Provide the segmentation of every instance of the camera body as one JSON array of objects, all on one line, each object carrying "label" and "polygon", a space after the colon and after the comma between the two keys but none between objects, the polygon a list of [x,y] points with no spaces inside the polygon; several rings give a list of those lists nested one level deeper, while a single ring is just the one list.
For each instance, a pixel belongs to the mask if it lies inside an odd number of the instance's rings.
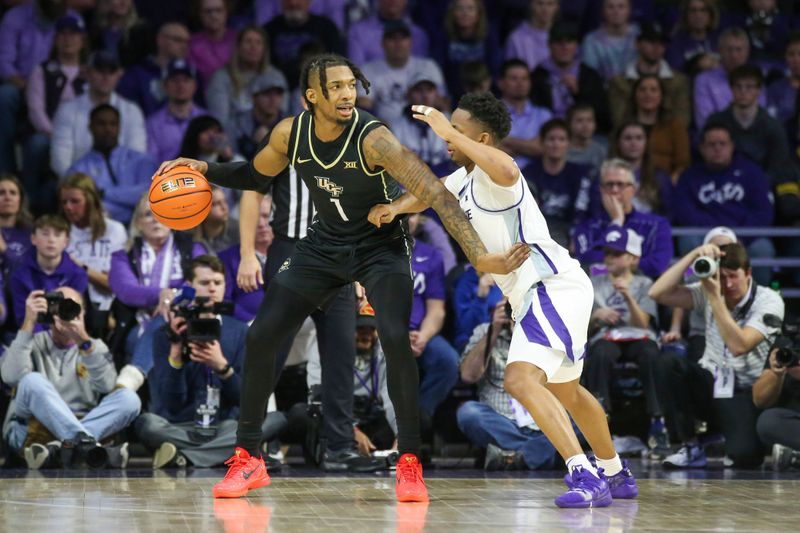
[{"label": "camera body", "polygon": [[692,269],[696,277],[703,279],[713,276],[719,268],[719,260],[709,256],[700,256],[695,259],[692,265]]},{"label": "camera body", "polygon": [[784,367],[792,367],[800,365],[800,321],[788,322],[782,322],[778,316],[768,314],[764,316],[764,321],[767,326],[781,328],[781,332],[776,338],[769,352],[777,350],[776,357],[777,363]]},{"label": "camera body", "polygon": [[229,302],[210,302],[208,297],[198,296],[191,300],[184,300],[172,306],[171,310],[176,316],[184,318],[187,324],[187,328],[180,338],[183,345],[183,361],[189,361],[188,343],[193,342],[203,343],[217,341],[221,338],[221,323],[215,318],[201,318],[202,314],[215,314],[230,315],[233,311],[233,305]]},{"label": "camera body", "polygon": [[45,293],[43,297],[47,303],[47,312],[37,314],[37,322],[43,324],[54,324],[54,316],[58,316],[61,320],[70,321],[78,317],[81,312],[81,305],[73,300],[65,297],[60,291],[50,291]]}]

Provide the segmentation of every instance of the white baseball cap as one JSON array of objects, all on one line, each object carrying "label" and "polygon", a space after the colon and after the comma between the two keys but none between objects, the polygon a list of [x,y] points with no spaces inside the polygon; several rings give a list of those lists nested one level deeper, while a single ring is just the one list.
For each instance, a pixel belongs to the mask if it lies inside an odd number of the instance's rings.
[{"label": "white baseball cap", "polygon": [[708,244],[714,238],[719,236],[723,236],[727,237],[733,241],[731,242],[739,242],[735,233],[731,228],[724,226],[717,226],[708,231],[705,236],[703,240],[703,244]]}]

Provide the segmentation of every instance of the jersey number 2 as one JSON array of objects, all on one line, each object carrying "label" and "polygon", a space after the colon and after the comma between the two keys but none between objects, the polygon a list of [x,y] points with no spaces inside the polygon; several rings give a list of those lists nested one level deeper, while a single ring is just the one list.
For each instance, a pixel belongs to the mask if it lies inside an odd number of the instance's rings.
[{"label": "jersey number 2", "polygon": [[330,201],[335,204],[336,207],[343,221],[348,222],[349,220],[344,211],[341,204],[339,199],[337,198],[331,198]]}]

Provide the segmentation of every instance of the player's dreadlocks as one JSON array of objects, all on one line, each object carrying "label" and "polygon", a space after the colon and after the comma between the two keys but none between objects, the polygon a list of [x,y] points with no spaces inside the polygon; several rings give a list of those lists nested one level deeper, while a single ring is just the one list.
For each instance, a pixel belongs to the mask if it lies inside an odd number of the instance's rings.
[{"label": "player's dreadlocks", "polygon": [[327,100],[328,96],[326,70],[331,67],[342,66],[348,67],[352,72],[357,81],[359,81],[367,94],[369,94],[370,83],[366,78],[359,68],[346,58],[336,54],[329,54],[325,53],[311,57],[304,65],[300,77],[300,83],[301,93],[309,109],[313,114],[313,104],[309,102],[305,95],[306,91],[309,87],[309,77],[312,72],[316,72],[319,77],[319,81],[323,95]]}]

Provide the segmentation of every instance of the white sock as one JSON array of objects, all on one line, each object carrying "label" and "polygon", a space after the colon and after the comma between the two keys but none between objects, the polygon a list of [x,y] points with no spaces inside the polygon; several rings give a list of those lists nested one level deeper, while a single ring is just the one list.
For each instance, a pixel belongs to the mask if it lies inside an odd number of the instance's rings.
[{"label": "white sock", "polygon": [[590,472],[597,477],[599,477],[598,473],[595,467],[590,462],[585,454],[578,454],[567,459],[566,464],[569,472],[571,473],[575,468],[580,466],[586,471]]},{"label": "white sock", "polygon": [[618,454],[611,459],[601,459],[597,456],[596,460],[598,468],[603,468],[604,474],[608,477],[614,476],[622,470],[622,464]]},{"label": "white sock", "polygon": [[145,377],[141,371],[134,366],[129,364],[123,367],[120,372],[116,381],[116,384],[124,387],[136,392],[144,383]]}]

